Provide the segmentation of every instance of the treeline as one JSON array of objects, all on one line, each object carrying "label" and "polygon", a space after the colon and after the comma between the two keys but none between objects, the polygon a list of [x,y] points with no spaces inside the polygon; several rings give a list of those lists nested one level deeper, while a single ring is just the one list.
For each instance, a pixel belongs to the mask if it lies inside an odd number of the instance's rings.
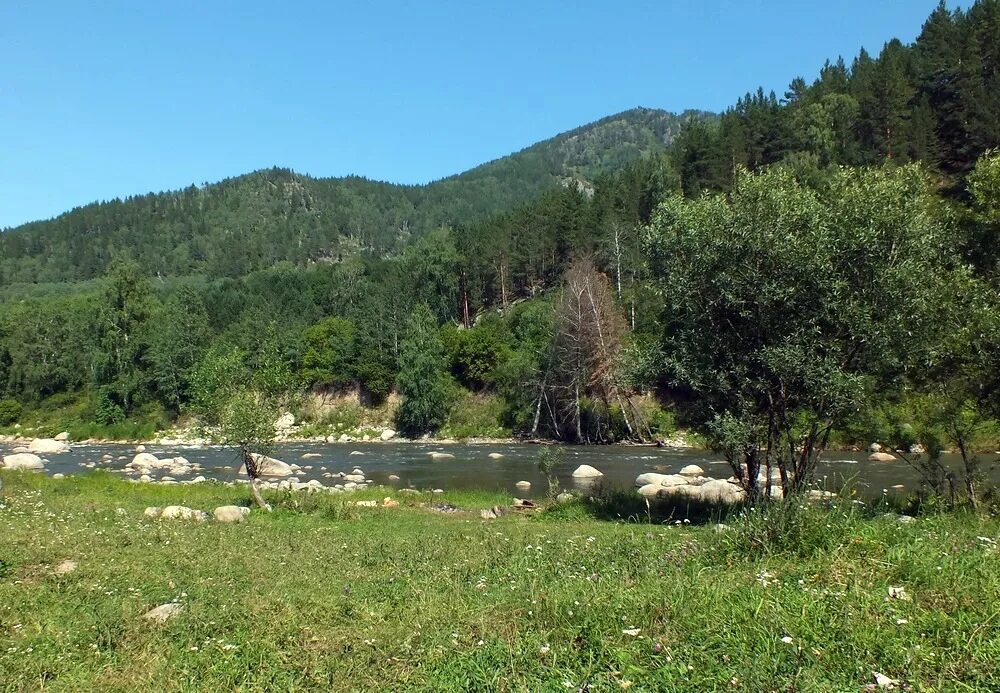
[{"label": "treeline", "polygon": [[[404,391],[413,340],[420,339],[418,352],[440,353],[433,366],[434,379],[446,394],[434,415],[407,426],[405,408],[399,425],[413,432],[439,426],[452,403],[465,392],[490,393],[504,402],[498,425],[523,434],[550,435],[567,421],[536,416],[543,389],[540,373],[554,369],[548,351],[554,339],[557,299],[551,294],[575,258],[594,257],[600,262],[622,260],[617,290],[590,264],[586,279],[607,290],[606,307],[638,296],[638,225],[661,195],[678,185],[665,158],[643,160],[614,176],[602,177],[591,191],[562,186],[513,212],[461,230],[437,229],[412,242],[399,256],[385,258],[364,254],[302,268],[286,262],[236,278],[151,279],[140,260],[123,255],[88,292],[10,301],[0,307],[0,394],[34,409],[47,398],[76,403],[79,417],[108,425],[130,418],[157,419],[162,425],[190,407],[198,366],[237,353],[247,366],[278,363],[289,391],[306,387],[327,391],[359,388],[366,402],[377,405],[397,386]],[[616,386],[614,402],[597,402],[588,428],[575,413],[570,428],[582,440],[611,440],[621,434],[609,420],[608,403],[622,415]],[[417,390],[433,390],[424,379]],[[414,314],[427,319],[414,325]]]},{"label": "treeline", "polygon": [[686,128],[674,149],[685,192],[691,196],[703,190],[729,190],[738,166],[753,169],[782,162],[805,178],[822,179],[824,170],[836,165],[862,166],[891,161],[897,164],[920,160],[941,176],[941,185],[955,194],[964,193],[963,179],[983,153],[1000,142],[1000,6],[996,0],[979,0],[966,9],[949,10],[943,2],[933,11],[913,45],[890,40],[875,57],[863,49],[849,65],[841,59],[825,64],[811,85],[801,78],[794,79],[782,97],[762,90],[747,94],[721,116],[717,124],[693,124]]}]

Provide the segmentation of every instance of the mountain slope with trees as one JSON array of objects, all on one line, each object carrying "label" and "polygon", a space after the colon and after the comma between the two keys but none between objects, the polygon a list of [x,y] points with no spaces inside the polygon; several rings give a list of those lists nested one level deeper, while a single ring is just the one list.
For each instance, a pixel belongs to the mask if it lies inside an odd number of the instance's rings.
[{"label": "mountain slope with trees", "polygon": [[676,115],[659,110],[634,109],[573,130],[462,174],[421,186],[395,185],[357,177],[317,178],[278,168],[250,173],[214,184],[87,205],[50,220],[29,223],[0,234],[0,284],[86,280],[101,275],[115,256],[126,251],[151,275],[168,276],[195,274],[236,277],[287,260],[299,266],[318,261],[335,261],[360,252],[390,256],[434,228],[473,222],[529,201],[546,191],[564,185],[592,188],[594,179],[634,161],[662,153],[681,130],[684,123],[710,115],[694,111]]}]

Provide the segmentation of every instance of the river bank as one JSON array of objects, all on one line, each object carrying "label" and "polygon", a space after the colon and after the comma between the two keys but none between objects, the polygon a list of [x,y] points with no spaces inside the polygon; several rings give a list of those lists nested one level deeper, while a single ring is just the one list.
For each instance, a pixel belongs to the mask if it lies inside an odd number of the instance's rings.
[{"label": "river bank", "polygon": [[49,690],[228,689],[617,690],[863,690],[889,680],[916,690],[995,689],[1000,685],[1000,631],[990,626],[1000,594],[1000,526],[995,518],[961,514],[927,517],[905,524],[856,504],[809,508],[796,521],[796,546],[760,545],[753,518],[717,517],[702,525],[606,521],[607,508],[576,501],[533,513],[512,513],[484,522],[480,508],[511,503],[510,495],[454,491],[409,495],[378,487],[347,497],[268,494],[274,513],[252,512],[239,524],[146,519],[146,506],[184,505],[211,513],[213,507],[247,503],[247,490],[217,485],[169,486],[130,484],[104,473],[56,481],[41,475],[0,472],[4,485],[0,516],[0,670],[11,690],[34,689],[41,680]]},{"label": "river bank", "polygon": [[[296,440],[276,444],[268,453],[279,462],[280,475],[269,477],[269,482],[293,489],[325,490],[349,484],[359,472],[365,482],[401,489],[504,492],[524,498],[543,498],[548,492],[549,480],[537,463],[544,448],[557,456],[552,473],[561,490],[585,493],[595,486],[634,492],[643,490],[636,484],[641,476],[658,481],[681,474],[687,466],[700,468],[706,479],[727,479],[732,473],[728,463],[715,453],[697,448],[618,446],[543,446],[520,443],[483,442],[478,444],[411,441],[332,443]],[[47,475],[74,476],[102,470],[140,483],[189,485],[207,482],[238,483],[246,481],[234,450],[200,443],[136,444],[76,443],[43,439],[27,445],[0,444],[0,461],[34,468]],[[853,492],[865,498],[905,497],[917,491],[920,477],[899,455],[888,462],[872,462],[866,452],[837,452],[820,459],[815,483],[818,491]],[[583,465],[596,469],[602,476],[582,479],[573,473]],[[996,471],[995,456],[984,457],[984,469]],[[960,465],[957,456],[946,456],[946,464]]]}]

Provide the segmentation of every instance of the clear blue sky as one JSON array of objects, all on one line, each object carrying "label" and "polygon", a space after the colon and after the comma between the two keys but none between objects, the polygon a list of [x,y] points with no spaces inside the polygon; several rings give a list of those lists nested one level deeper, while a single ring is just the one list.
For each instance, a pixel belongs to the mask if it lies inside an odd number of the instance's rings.
[{"label": "clear blue sky", "polygon": [[522,2],[211,2],[5,0],[0,11],[0,228],[52,216],[85,202],[199,184],[275,165],[318,176],[357,174],[395,182],[420,183],[456,173],[574,127],[638,105],[678,111],[688,108],[721,110],[758,85],[781,92],[796,74],[812,79],[825,58],[852,57],[862,45],[876,53],[890,36],[911,42],[938,0],[828,0],[824,2],[725,0]]}]

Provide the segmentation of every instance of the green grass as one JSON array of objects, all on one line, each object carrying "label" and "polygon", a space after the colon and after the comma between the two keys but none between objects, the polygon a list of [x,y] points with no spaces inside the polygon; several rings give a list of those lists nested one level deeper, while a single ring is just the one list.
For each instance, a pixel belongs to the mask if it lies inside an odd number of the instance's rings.
[{"label": "green grass", "polygon": [[[904,525],[852,504],[750,513],[728,517],[728,532],[704,525],[607,520],[616,504],[575,502],[540,514],[481,521],[477,509],[510,501],[510,497],[488,493],[400,496],[398,509],[354,507],[351,501],[390,495],[384,488],[347,496],[274,494],[275,513],[253,512],[245,525],[146,521],[142,508],[177,503],[202,509],[247,500],[245,490],[215,484],[163,487],[128,483],[105,473],[59,480],[5,472],[0,533],[0,690],[579,690],[703,691],[707,690],[858,691],[879,671],[919,690],[997,690],[1000,685],[1000,561],[997,519],[966,514],[932,516]],[[185,605],[182,615],[158,627],[140,619],[147,610],[173,599]],[[766,529],[777,522],[800,543],[776,541]],[[442,515],[420,504],[451,503],[469,511]],[[60,577],[52,569],[66,558],[78,562],[78,570]],[[889,598],[888,587],[903,587],[910,600]]]}]

